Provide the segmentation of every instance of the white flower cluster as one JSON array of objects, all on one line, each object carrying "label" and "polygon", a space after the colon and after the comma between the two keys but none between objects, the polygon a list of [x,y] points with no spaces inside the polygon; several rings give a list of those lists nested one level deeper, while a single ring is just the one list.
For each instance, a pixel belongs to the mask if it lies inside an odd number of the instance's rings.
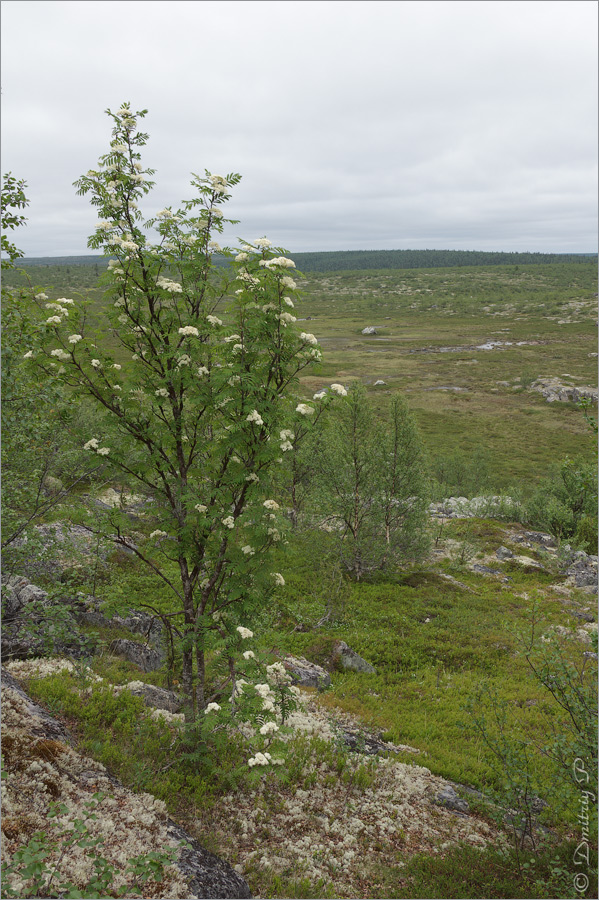
[{"label": "white flower cluster", "polygon": [[223,324],[222,320],[215,316],[209,315],[206,317],[209,324],[213,326],[222,326]]},{"label": "white flower cluster", "polygon": [[261,249],[265,249],[272,246],[272,242],[265,237],[254,240],[254,245]]},{"label": "white flower cluster", "polygon": [[250,758],[248,761],[248,765],[250,768],[258,765],[261,766],[267,766],[272,761],[272,757],[268,752],[264,753],[258,752],[255,756]]},{"label": "white flower cluster", "polygon": [[[56,302],[45,303],[45,308],[49,309],[54,310],[62,316],[69,317],[69,311],[63,304],[62,306],[62,301],[56,301]],[[67,302],[71,303],[74,301],[69,301]]]},{"label": "white flower cluster", "polygon": [[159,708],[154,708],[150,713],[151,718],[158,721],[163,721],[169,724],[183,724],[185,721],[185,715],[182,713],[175,713]]},{"label": "white flower cluster", "polygon": [[306,404],[299,403],[295,411],[302,415],[307,416],[314,414],[314,408],[309,406]]},{"label": "white flower cluster", "polygon": [[178,333],[184,336],[199,336],[199,331],[195,326],[188,325],[178,329]]},{"label": "white flower cluster", "polygon": [[171,293],[181,293],[183,289],[181,284],[168,279],[162,276],[157,279],[156,283],[158,287]]},{"label": "white flower cluster", "polygon": [[246,545],[241,548],[241,550],[244,555],[251,556],[255,555],[255,550],[250,546],[252,545]]},{"label": "white flower cluster", "polygon": [[213,192],[217,193],[221,195],[227,195],[230,193],[228,184],[226,180],[223,176],[217,175],[210,175],[210,179],[211,185]]},{"label": "white flower cluster", "polygon": [[84,444],[83,450],[93,450],[100,455],[105,456],[110,453],[110,448],[106,447],[99,447],[99,443],[98,439],[93,438]]},{"label": "white flower cluster", "polygon": [[296,322],[296,317],[291,314],[286,312],[281,312],[278,316],[279,321],[283,324],[284,327],[287,327],[287,325]]},{"label": "white flower cluster", "polygon": [[204,710],[204,714],[208,714],[213,711],[218,711],[222,708],[221,707],[218,703],[214,702],[210,702],[206,707]]},{"label": "white flower cluster", "polygon": [[167,532],[160,530],[157,529],[150,534],[150,539],[158,538],[167,537]]},{"label": "white flower cluster", "polygon": [[306,333],[302,332],[300,335],[300,339],[307,343],[315,346],[318,342],[315,336],[310,333]]},{"label": "white flower cluster", "polygon": [[229,529],[233,529],[235,526],[235,521],[233,517],[234,516],[230,516],[226,517],[221,520],[223,525]]},{"label": "white flower cluster", "polygon": [[263,420],[257,410],[254,409],[246,418],[247,422],[254,423],[259,426],[264,424]]},{"label": "white flower cluster", "polygon": [[262,504],[266,509],[274,511],[278,510],[280,508],[278,503],[275,501],[271,499],[267,499]]},{"label": "white flower cluster", "polygon": [[343,397],[347,396],[347,390],[341,385],[336,383],[331,385],[331,391]]},{"label": "white flower cluster", "polygon": [[247,285],[251,287],[255,287],[260,285],[260,279],[252,275],[245,271],[241,271],[237,276],[237,280],[242,282]]},{"label": "white flower cluster", "polygon": [[236,630],[240,635],[242,639],[248,639],[253,637],[254,635],[252,631],[242,626],[238,626]]},{"label": "white flower cluster", "polygon": [[291,676],[283,664],[279,662],[276,662],[266,667],[267,678],[273,681],[277,684],[289,684],[292,680]]},{"label": "white flower cluster", "polygon": [[295,264],[292,260],[285,257],[277,257],[268,260],[264,260],[260,263],[263,264],[268,268],[274,267],[287,268],[295,268]]},{"label": "white flower cluster", "polygon": [[283,577],[280,573],[271,573],[276,585],[279,586],[285,586],[285,581]]}]

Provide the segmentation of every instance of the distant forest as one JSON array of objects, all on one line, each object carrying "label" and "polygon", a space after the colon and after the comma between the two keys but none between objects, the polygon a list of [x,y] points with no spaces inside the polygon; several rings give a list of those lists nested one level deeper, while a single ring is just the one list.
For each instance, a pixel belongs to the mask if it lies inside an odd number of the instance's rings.
[{"label": "distant forest", "polygon": [[[553,263],[576,263],[586,261],[595,254],[548,254],[529,252],[498,252],[447,250],[368,250],[364,251],[337,251],[290,253],[299,270],[305,272],[323,272],[395,269],[423,269],[445,267],[548,264]],[[24,258],[19,262],[25,266],[86,266],[104,263],[109,258],[96,255],[35,258]],[[225,257],[220,261],[223,266],[227,264]]]}]

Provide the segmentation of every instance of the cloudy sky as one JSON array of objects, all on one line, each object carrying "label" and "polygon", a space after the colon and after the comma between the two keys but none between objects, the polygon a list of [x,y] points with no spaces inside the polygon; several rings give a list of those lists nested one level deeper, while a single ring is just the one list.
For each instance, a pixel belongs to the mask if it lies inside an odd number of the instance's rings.
[{"label": "cloudy sky", "polygon": [[92,167],[108,145],[111,126],[103,111],[129,99],[134,109],[147,108],[145,164],[157,169],[156,186],[142,210],[148,215],[189,197],[189,172],[241,172],[243,179],[228,206],[228,215],[242,221],[227,234],[230,244],[264,235],[293,252],[340,249],[416,248],[592,252],[597,247],[597,5],[594,0],[441,0],[242,0],[144,0],[42,0],[2,0],[2,169],[28,181],[28,225],[14,236],[28,256],[83,254],[97,218],[87,199],[77,197],[71,182]]}]

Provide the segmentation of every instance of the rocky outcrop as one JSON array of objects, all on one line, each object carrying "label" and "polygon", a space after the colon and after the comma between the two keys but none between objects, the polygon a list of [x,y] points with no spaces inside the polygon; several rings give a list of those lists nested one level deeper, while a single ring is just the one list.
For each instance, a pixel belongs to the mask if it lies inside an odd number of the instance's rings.
[{"label": "rocky outcrop", "polygon": [[205,849],[182,828],[174,823],[170,823],[168,827],[169,836],[182,843],[188,845],[181,852],[177,865],[185,877],[194,898],[252,898],[248,884],[230,865],[219,857]]},{"label": "rocky outcrop", "polygon": [[[227,862],[205,849],[184,829],[168,817],[164,803],[151,795],[133,793],[109,774],[102,765],[77,753],[70,744],[69,735],[63,725],[30,700],[14,678],[2,669],[3,752],[4,756],[3,789],[3,823],[5,858],[9,864],[16,849],[28,842],[32,829],[51,830],[52,826],[48,814],[51,801],[66,803],[67,817],[84,819],[91,836],[100,838],[102,854],[115,869],[115,886],[126,884],[126,859],[148,853],[174,849],[174,863],[166,867],[160,896],[174,898],[252,898],[249,887]],[[48,860],[59,864],[58,880],[70,880],[82,888],[93,871],[93,860],[85,861],[85,851],[78,858],[76,853]],[[98,792],[105,796],[96,805],[96,819],[89,819],[87,805]]]},{"label": "rocky outcrop", "polygon": [[481,496],[472,498],[462,497],[451,497],[429,505],[429,512],[433,517],[442,518],[492,517],[509,514],[511,509],[516,511],[518,504],[513,498],[494,495],[492,496]]},{"label": "rocky outcrop", "polygon": [[571,564],[566,571],[567,583],[584,590],[589,593],[597,593],[598,573],[598,557],[588,555],[581,551],[579,551],[573,554],[574,558]]},{"label": "rocky outcrop", "polygon": [[136,665],[145,672],[153,671],[160,668],[164,660],[164,654],[160,651],[128,639],[116,639],[111,642],[109,649],[112,654],[123,657]]},{"label": "rocky outcrop", "polygon": [[343,641],[339,641],[334,644],[332,655],[333,663],[339,665],[342,669],[346,669],[369,674],[376,674],[376,668],[362,658]]},{"label": "rocky outcrop", "polygon": [[576,403],[584,399],[588,399],[595,403],[598,401],[598,389],[587,386],[575,386],[563,384],[557,377],[552,378],[538,378],[531,386],[531,390],[538,392],[550,403],[557,402],[572,402]]},{"label": "rocky outcrop", "polygon": [[77,602],[76,598],[55,598],[39,587],[31,583],[27,578],[19,576],[2,576],[2,623],[1,648],[2,656],[7,659],[21,659],[53,653],[59,653],[77,658],[86,655],[94,649],[96,643],[95,638],[83,635],[78,627],[73,607]]},{"label": "rocky outcrop", "polygon": [[23,576],[2,576],[2,610],[3,624],[1,646],[3,656],[8,659],[22,659],[56,653],[77,658],[87,654],[94,649],[97,640],[92,636],[83,634],[78,626],[85,625],[119,628],[144,637],[148,645],[126,639],[116,639],[110,647],[115,654],[124,656],[145,671],[152,671],[160,667],[164,659],[162,644],[162,624],[158,618],[132,609],[129,615],[108,618],[102,614],[98,600],[81,594],[71,594],[66,586],[53,596]]},{"label": "rocky outcrop", "polygon": [[178,713],[182,708],[183,702],[179,696],[172,691],[164,689],[142,682],[130,682],[125,686],[134,696],[143,697],[146,706],[156,709],[161,709],[173,713]]},{"label": "rocky outcrop", "polygon": [[291,677],[294,684],[321,689],[328,687],[331,683],[331,679],[329,673],[319,665],[313,663],[302,657],[287,656],[282,660],[283,664]]}]

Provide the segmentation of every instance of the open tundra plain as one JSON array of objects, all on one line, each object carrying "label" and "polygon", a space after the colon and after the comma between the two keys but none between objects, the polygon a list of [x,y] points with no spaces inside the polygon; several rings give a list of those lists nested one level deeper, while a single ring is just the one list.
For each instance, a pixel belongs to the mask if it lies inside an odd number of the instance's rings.
[{"label": "open tundra plain", "polygon": [[[318,338],[323,360],[297,386],[302,402],[335,385],[363,384],[381,419],[395,394],[403,394],[424,438],[431,494],[427,555],[420,562],[357,581],[348,578],[337,559],[330,526],[315,509],[289,526],[272,565],[286,576],[271,605],[265,607],[246,646],[270,665],[282,661],[298,681],[301,699],[279,752],[284,766],[240,765],[238,749],[222,741],[216,768],[178,739],[177,681],[167,681],[158,638],[139,625],[142,604],[167,614],[170,602],[158,577],[129,554],[101,545],[69,520],[69,497],[38,524],[38,547],[9,554],[3,580],[12,610],[35,583],[50,604],[58,599],[91,649],[77,665],[16,659],[7,663],[8,672],[67,729],[44,743],[53,751],[40,764],[53,798],[79,809],[82,772],[117,798],[106,810],[119,841],[104,834],[107,856],[119,867],[120,844],[134,836],[148,850],[158,847],[176,819],[196,841],[231,864],[238,896],[270,897],[409,898],[596,897],[596,839],[581,820],[581,789],[568,773],[578,758],[591,774],[596,731],[597,561],[591,518],[576,539],[550,533],[530,520],[525,504],[566,457],[588,465],[595,459],[597,366],[597,265],[591,259],[571,264],[308,273],[293,311],[302,329]],[[27,841],[49,800],[39,788],[39,733],[27,738],[26,707],[6,682],[9,745],[37,767],[30,770],[9,752],[7,782],[10,849]],[[88,296],[92,318],[104,300],[97,281],[104,264],[79,266],[72,262],[26,268],[26,275],[8,272],[6,284],[40,286],[50,298]],[[84,486],[77,500],[93,510],[122,506],[139,542],[156,526],[140,499],[113,481]],[[225,896],[193,892],[185,868],[169,870],[163,884],[145,896]],[[123,658],[123,644],[136,645],[143,667]],[[209,681],[222,674],[209,656]],[[578,401],[590,399],[586,417]]]}]

